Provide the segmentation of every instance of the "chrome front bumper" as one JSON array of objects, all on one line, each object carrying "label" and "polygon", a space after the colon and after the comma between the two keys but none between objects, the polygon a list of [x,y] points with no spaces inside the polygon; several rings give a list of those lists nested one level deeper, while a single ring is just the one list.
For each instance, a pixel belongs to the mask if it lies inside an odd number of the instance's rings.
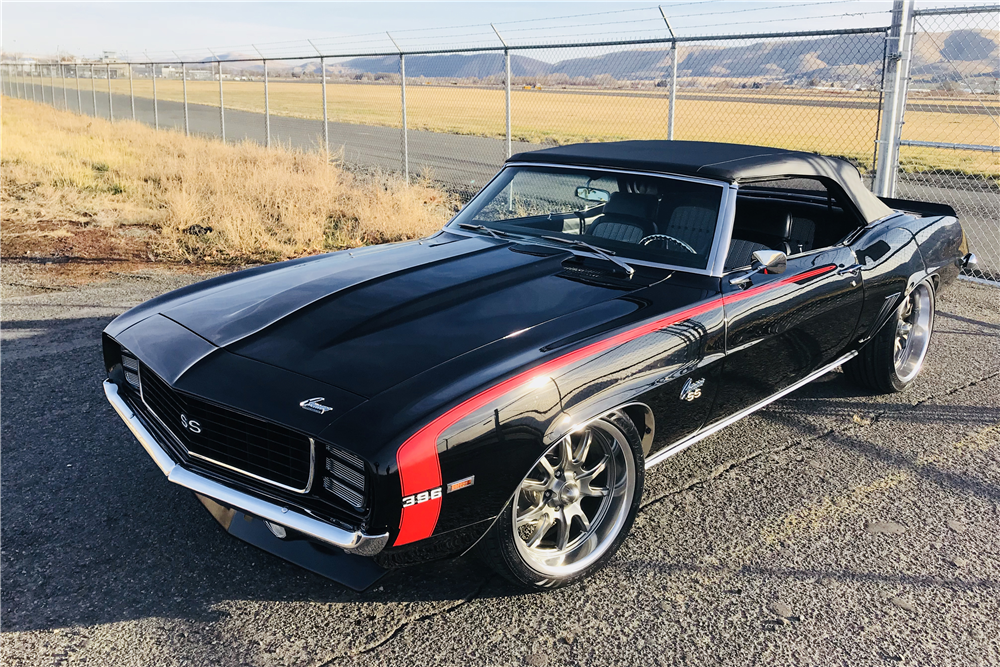
[{"label": "chrome front bumper", "polygon": [[388,541],[388,534],[372,536],[359,531],[352,532],[316,519],[297,511],[271,503],[241,492],[191,472],[174,462],[119,394],[117,385],[106,379],[103,384],[106,395],[112,406],[157,465],[170,481],[223,504],[268,521],[290,528],[316,540],[357,555],[372,556],[380,552]]}]

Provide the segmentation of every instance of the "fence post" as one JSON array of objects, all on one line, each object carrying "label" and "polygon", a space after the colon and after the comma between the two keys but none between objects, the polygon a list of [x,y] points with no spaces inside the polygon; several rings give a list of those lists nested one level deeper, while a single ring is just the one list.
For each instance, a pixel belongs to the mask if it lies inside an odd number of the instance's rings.
[{"label": "fence post", "polygon": [[190,137],[189,122],[189,117],[188,100],[186,84],[186,63],[182,63],[182,82],[184,107],[184,117],[185,135]]},{"label": "fence post", "polygon": [[677,57],[678,53],[677,46],[676,35],[668,19],[662,6],[658,8],[669,32],[672,39],[670,50],[671,50],[671,76],[669,93],[668,114],[668,140],[674,140],[675,115],[677,82]]},{"label": "fence post", "polygon": [[80,86],[80,79],[79,77],[80,65],[79,61],[75,61],[74,66],[74,73],[76,84],[78,103],[78,113],[82,114],[82,94]]},{"label": "fence post", "polygon": [[677,43],[675,40],[671,46],[672,69],[671,72],[670,96],[668,114],[668,140],[674,140],[675,121],[676,113],[677,81],[678,57],[678,50]]},{"label": "fence post", "polygon": [[110,64],[106,64],[106,69],[107,82],[108,90],[109,112],[109,120],[113,122],[113,106],[111,84],[111,75]]},{"label": "fence post", "polygon": [[63,95],[64,101],[64,109],[68,111],[68,97],[66,80],[64,64],[60,63],[60,73],[62,84]]},{"label": "fence post", "polygon": [[506,121],[506,154],[508,158],[512,155],[511,128],[511,75],[510,54],[508,46],[494,25],[491,22],[491,26],[504,48],[505,74],[505,99]]},{"label": "fence post", "polygon": [[509,49],[505,48],[504,52],[505,58],[505,95],[506,117],[506,154],[509,159],[512,154],[512,133],[511,110],[511,66]]},{"label": "fence post", "polygon": [[224,109],[223,86],[222,69],[222,63],[220,59],[218,62],[218,77],[219,89],[220,111],[220,122],[221,140],[225,143],[226,139]]},{"label": "fence post", "polygon": [[264,84],[264,95],[265,117],[265,146],[269,148],[271,144],[270,122],[269,109],[268,71],[267,61],[266,58],[263,62]]},{"label": "fence post", "polygon": [[130,61],[128,64],[129,77],[130,95],[131,110],[132,120],[136,121],[135,102],[134,90],[133,77],[133,69]]},{"label": "fence post", "polygon": [[35,90],[34,79],[34,74],[36,66],[32,65],[29,71],[31,75],[30,81],[31,85],[32,101],[37,103],[37,99]]},{"label": "fence post", "polygon": [[43,105],[46,103],[44,83],[44,73],[41,65],[39,65],[39,71],[38,69],[39,77],[39,86]]},{"label": "fence post", "polygon": [[97,115],[97,109],[96,105],[97,101],[96,92],[96,82],[95,65],[91,62],[90,69],[92,88],[93,110],[93,115],[96,119]]},{"label": "fence post", "polygon": [[326,76],[325,59],[321,52],[311,40],[307,40],[320,57],[321,74],[322,78],[321,82],[322,94],[323,116],[323,135],[324,149],[329,160],[329,139],[327,93],[327,83]]},{"label": "fence post", "polygon": [[402,168],[405,180],[407,184],[409,183],[408,164],[408,148],[407,125],[406,93],[405,82],[405,56],[399,46],[392,37],[390,33],[385,32],[399,53],[399,67],[401,82],[401,116],[402,120],[401,137]]},{"label": "fence post", "polygon": [[54,109],[56,108],[55,99],[56,97],[55,80],[54,66],[50,64],[49,67],[50,80],[51,94],[51,103]]},{"label": "fence post", "polygon": [[329,139],[328,101],[327,94],[327,80],[325,64],[325,58],[321,57],[320,60],[322,76],[322,92],[323,114],[323,134],[324,146],[327,157],[329,159],[330,150]]},{"label": "fence post", "polygon": [[882,113],[883,121],[878,141],[876,173],[873,190],[876,195],[884,197],[892,197],[894,193],[898,160],[899,143],[903,112],[905,108],[906,82],[908,75],[910,50],[912,46],[912,0],[894,0],[892,12],[892,21],[888,38],[887,77],[888,88],[885,92]]},{"label": "fence post", "polygon": [[155,63],[150,63],[150,67],[152,82],[153,95],[154,125],[155,129],[159,129],[158,116],[158,104],[156,86],[156,80]]}]

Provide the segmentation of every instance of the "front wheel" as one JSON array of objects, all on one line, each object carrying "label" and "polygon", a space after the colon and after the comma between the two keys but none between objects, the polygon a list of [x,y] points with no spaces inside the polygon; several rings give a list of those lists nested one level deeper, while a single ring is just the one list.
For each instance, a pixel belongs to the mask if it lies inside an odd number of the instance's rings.
[{"label": "front wheel", "polygon": [[907,296],[896,310],[895,317],[885,324],[876,336],[863,348],[858,355],[844,365],[844,372],[854,381],[880,393],[900,392],[910,385],[922,369],[933,329],[935,306],[935,293],[931,281],[924,281],[917,285]]},{"label": "front wheel", "polygon": [[644,482],[644,467],[640,437],[634,425],[625,415],[614,414],[596,420],[552,445],[521,481],[515,494],[479,546],[480,553],[493,569],[514,583],[537,589],[560,587],[585,577],[601,567],[613,556],[626,536],[638,511]]}]

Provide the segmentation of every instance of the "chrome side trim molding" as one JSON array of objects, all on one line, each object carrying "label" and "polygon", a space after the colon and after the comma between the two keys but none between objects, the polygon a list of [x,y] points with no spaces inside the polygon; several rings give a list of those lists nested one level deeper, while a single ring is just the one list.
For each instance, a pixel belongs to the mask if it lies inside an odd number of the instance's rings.
[{"label": "chrome side trim molding", "polygon": [[292,529],[312,538],[358,555],[373,556],[380,552],[388,542],[388,533],[379,535],[368,535],[360,531],[349,531],[319,520],[297,511],[271,503],[241,492],[187,470],[172,460],[121,397],[117,385],[106,379],[103,384],[106,396],[114,409],[169,481],[230,507],[239,509],[254,516]]},{"label": "chrome side trim molding", "polygon": [[691,436],[677,442],[646,460],[645,468],[647,469],[680,452],[694,444],[792,392],[836,368],[857,355],[858,351],[853,351],[846,354],[835,361],[817,370],[782,390],[759,402],[705,428]]}]

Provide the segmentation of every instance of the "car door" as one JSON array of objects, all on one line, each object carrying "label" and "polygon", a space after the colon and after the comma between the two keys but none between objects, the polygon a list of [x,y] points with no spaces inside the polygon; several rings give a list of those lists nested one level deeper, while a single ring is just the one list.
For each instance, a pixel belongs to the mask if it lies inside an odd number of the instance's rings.
[{"label": "car door", "polygon": [[852,343],[864,300],[863,288],[858,263],[850,248],[839,245],[788,258],[786,271],[780,274],[757,273],[746,283],[733,283],[731,279],[742,275],[746,271],[735,272],[723,278],[723,299],[727,323],[726,352],[722,381],[710,421],[716,421],[764,400],[834,360]]}]

